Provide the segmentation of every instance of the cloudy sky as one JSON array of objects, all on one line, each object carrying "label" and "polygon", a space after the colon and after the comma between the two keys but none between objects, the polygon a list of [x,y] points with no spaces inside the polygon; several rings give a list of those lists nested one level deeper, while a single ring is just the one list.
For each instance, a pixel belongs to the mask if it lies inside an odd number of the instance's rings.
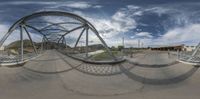
[{"label": "cloudy sky", "polygon": [[81,16],[91,22],[95,26],[109,46],[116,46],[122,44],[122,37],[126,38],[125,39],[125,46],[128,47],[133,46],[137,46],[138,40],[143,43],[143,46],[149,46],[168,45],[172,44],[174,45],[179,44],[196,45],[200,40],[200,1],[196,0],[70,0],[35,0],[31,1],[31,0],[22,1],[16,0],[0,0],[0,38],[4,35],[12,24],[23,16],[28,15],[35,12],[44,11],[65,11],[77,14]]}]

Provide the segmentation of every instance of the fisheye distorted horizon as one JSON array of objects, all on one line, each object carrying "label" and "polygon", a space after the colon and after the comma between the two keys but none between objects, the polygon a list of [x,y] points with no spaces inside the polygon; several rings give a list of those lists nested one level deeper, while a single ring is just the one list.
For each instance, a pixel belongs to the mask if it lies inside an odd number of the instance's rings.
[{"label": "fisheye distorted horizon", "polygon": [[[168,1],[158,0],[161,2],[156,2],[156,0],[149,1],[143,0],[88,0],[73,0],[63,1],[65,0],[57,1],[53,0],[49,1],[48,0],[42,1],[24,1],[12,0],[8,2],[3,0],[0,4],[0,38],[2,38],[12,24],[22,17],[36,12],[45,11],[63,11],[73,13],[78,15],[86,19],[93,24],[103,38],[109,46],[117,46],[122,44],[122,36],[125,40],[125,47],[134,47],[138,45],[138,39],[142,43],[144,47],[150,46],[167,45],[176,45],[181,44],[192,45],[196,45],[200,40],[200,30],[199,32],[200,24],[200,18],[199,20],[200,13],[199,9],[200,2],[193,1],[179,0],[174,1],[170,0]],[[97,39],[91,37],[91,40],[94,41]],[[13,34],[13,38],[19,34]],[[35,39],[37,39],[37,35],[34,35]]]}]

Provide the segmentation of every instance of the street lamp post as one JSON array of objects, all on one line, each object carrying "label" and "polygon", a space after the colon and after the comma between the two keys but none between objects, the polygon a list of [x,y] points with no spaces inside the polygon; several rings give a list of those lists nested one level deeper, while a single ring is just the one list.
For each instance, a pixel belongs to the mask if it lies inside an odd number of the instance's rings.
[{"label": "street lamp post", "polygon": [[124,55],[125,43],[124,34],[123,32],[122,42],[122,46],[123,46],[122,51],[123,57]]},{"label": "street lamp post", "polygon": [[140,39],[138,39],[138,48],[140,48]]}]

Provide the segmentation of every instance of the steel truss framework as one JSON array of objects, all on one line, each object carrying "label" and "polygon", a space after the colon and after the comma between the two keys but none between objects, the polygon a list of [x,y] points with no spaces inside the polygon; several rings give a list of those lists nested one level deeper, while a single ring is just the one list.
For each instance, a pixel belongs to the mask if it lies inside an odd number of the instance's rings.
[{"label": "steel truss framework", "polygon": [[198,65],[199,67],[200,63],[200,42],[196,47],[194,51],[190,54],[184,53],[179,53],[178,56],[179,61],[183,63],[194,65]]},{"label": "steel truss framework", "polygon": [[[51,43],[56,44],[64,44],[66,47],[66,41],[65,36],[77,30],[81,30],[81,32],[76,41],[74,48],[76,48],[80,39],[83,35],[85,32],[86,38],[85,36],[86,48],[86,57],[88,57],[88,44],[89,40],[88,36],[89,36],[88,32],[89,30],[93,32],[98,38],[101,42],[102,44],[105,48],[108,53],[113,59],[112,63],[120,62],[124,60],[125,59],[120,59],[115,57],[111,52],[108,47],[106,43],[99,34],[95,27],[89,22],[83,18],[77,15],[70,13],[66,12],[54,11],[46,11],[44,12],[40,12],[31,14],[20,19],[11,26],[8,31],[1,40],[0,42],[0,46],[4,45],[3,44],[10,35],[18,28],[20,29],[20,53],[20,62],[21,62],[25,61],[24,56],[24,34],[27,34],[35,53],[38,55],[38,51],[39,52],[34,43],[30,34],[31,34],[30,29],[36,31],[37,33],[38,34],[42,36],[42,40],[41,49],[48,49],[48,47]],[[67,17],[76,20],[75,22],[47,22],[49,21],[43,22],[37,22],[37,24],[49,24],[44,27],[40,28],[38,28],[28,23],[32,20],[45,16],[64,17],[65,17]],[[74,25],[78,25],[78,26],[71,29],[66,29],[66,27],[62,26],[63,24]],[[47,31],[54,31],[54,33],[50,32]],[[83,60],[87,62],[87,59]]]}]

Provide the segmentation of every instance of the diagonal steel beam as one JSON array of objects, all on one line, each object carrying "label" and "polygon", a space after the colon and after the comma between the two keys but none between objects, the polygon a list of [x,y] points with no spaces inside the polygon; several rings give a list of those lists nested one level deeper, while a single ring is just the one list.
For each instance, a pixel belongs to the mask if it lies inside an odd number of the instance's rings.
[{"label": "diagonal steel beam", "polygon": [[20,48],[21,46],[20,51],[21,56],[20,57],[22,62],[24,59],[24,52],[23,54],[24,50],[23,51],[24,47],[23,36],[23,30],[21,24],[20,27]]},{"label": "diagonal steel beam", "polygon": [[66,33],[62,35],[58,41],[59,42],[62,38],[63,37],[71,32],[73,32],[74,31],[82,28],[86,26],[84,25],[77,27],[66,32]]},{"label": "diagonal steel beam", "polygon": [[45,34],[44,34],[38,29],[32,26],[25,24],[25,26],[30,28],[36,31],[40,34],[44,36],[48,42],[48,39]]},{"label": "diagonal steel beam", "polygon": [[35,44],[34,44],[30,34],[24,25],[22,26],[25,31],[27,34],[29,38],[34,49],[34,51],[37,55],[38,53],[36,49]]},{"label": "diagonal steel beam", "polygon": [[[1,47],[10,34],[15,30],[13,29],[9,29],[8,31],[3,37],[0,42],[0,47]],[[16,26],[16,28],[17,28],[17,27]]]},{"label": "diagonal steel beam", "polygon": [[110,56],[113,57],[114,60],[117,61],[117,59],[113,54],[108,47],[108,46],[105,42],[101,37],[98,32],[95,28],[93,28],[95,27],[90,24],[92,27],[88,26],[90,29],[91,30],[93,31],[103,44],[107,51]]},{"label": "diagonal steel beam", "polygon": [[189,61],[192,60],[192,59],[197,53],[200,48],[200,43],[199,43],[194,51],[189,59],[188,58]]},{"label": "diagonal steel beam", "polygon": [[85,27],[81,32],[81,33],[78,38],[75,44],[74,48],[76,48],[79,41],[85,30]]},{"label": "diagonal steel beam", "polygon": [[51,24],[49,25],[48,25],[40,29],[41,31],[45,29],[55,25],[56,26],[58,26],[64,29],[67,29],[64,27],[60,25],[63,24],[80,24],[82,23],[72,22],[63,22],[57,23],[45,22]]}]

